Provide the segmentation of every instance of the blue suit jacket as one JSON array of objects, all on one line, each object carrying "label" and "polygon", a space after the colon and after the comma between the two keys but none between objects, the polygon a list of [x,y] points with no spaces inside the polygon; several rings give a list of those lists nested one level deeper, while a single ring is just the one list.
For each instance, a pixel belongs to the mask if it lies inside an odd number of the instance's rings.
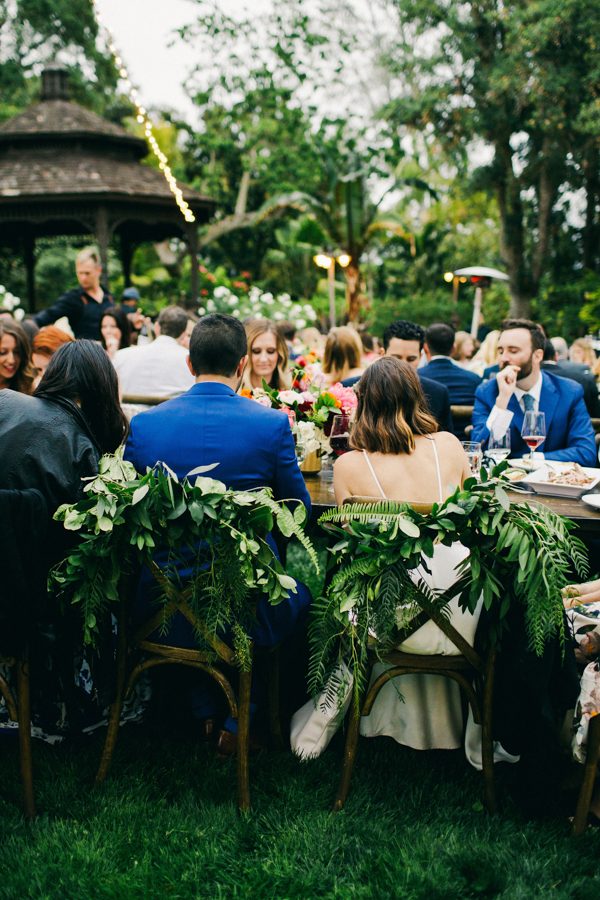
[{"label": "blue suit jacket", "polygon": [[438,358],[417,370],[421,376],[441,383],[447,387],[450,398],[450,403],[454,405],[473,405],[475,392],[482,379],[475,373],[467,370],[456,364],[449,358]]},{"label": "blue suit jacket", "polygon": [[[137,415],[132,420],[124,455],[142,473],[160,461],[164,462],[181,478],[196,467],[217,462],[219,466],[205,475],[223,481],[228,487],[243,490],[267,486],[272,487],[276,500],[300,500],[310,513],[310,498],[296,459],[294,443],[287,415],[235,394],[232,389],[218,382],[196,383],[184,394]],[[257,623],[251,635],[259,646],[272,646],[292,633],[310,603],[310,594],[303,584],[298,583],[298,591],[273,608],[264,597],[259,600],[256,611]],[[174,623],[168,638],[179,646],[196,646],[190,626]],[[142,601],[153,582],[147,572],[142,574],[139,613],[149,610]],[[277,552],[271,538],[270,545]]]},{"label": "blue suit jacket", "polygon": [[[547,437],[539,449],[550,459],[576,462],[584,466],[594,467],[598,463],[594,431],[583,398],[583,388],[574,381],[549,374],[543,370],[539,410],[545,413]],[[481,385],[476,392],[473,416],[472,440],[486,443],[489,436],[486,421],[495,403],[498,393],[497,383],[495,379]],[[530,451],[520,435],[524,414],[514,393],[508,404],[508,410],[514,413],[511,425],[511,455],[519,457]]]},{"label": "blue suit jacket", "polygon": [[196,384],[182,395],[135,416],[132,420],[124,456],[142,473],[160,461],[164,462],[181,478],[198,466],[218,463],[217,467],[206,474],[222,481],[229,487],[242,490],[268,486],[272,488],[276,499],[299,499],[310,511],[310,499],[296,459],[294,443],[286,414],[263,406],[236,394],[227,386],[217,382],[203,382]]}]

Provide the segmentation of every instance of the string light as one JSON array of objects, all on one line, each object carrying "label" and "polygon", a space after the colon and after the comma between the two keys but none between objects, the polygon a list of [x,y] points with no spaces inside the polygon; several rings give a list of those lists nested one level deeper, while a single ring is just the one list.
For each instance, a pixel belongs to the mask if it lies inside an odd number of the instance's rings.
[{"label": "string light", "polygon": [[126,87],[129,98],[136,110],[136,119],[139,124],[144,126],[144,133],[151,150],[159,163],[159,168],[163,174],[171,192],[185,220],[190,223],[195,222],[195,217],[188,203],[186,202],[168,163],[168,158],[160,148],[153,132],[153,126],[146,109],[139,100],[139,92],[133,85],[124,61],[118,51],[110,31],[102,19],[97,0],[91,0],[93,9],[98,26],[105,32],[107,44],[120,77]]}]

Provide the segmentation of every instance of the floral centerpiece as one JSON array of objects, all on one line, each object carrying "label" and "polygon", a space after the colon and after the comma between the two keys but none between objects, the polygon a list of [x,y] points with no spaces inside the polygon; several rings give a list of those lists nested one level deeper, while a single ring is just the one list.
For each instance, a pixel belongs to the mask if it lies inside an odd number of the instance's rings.
[{"label": "floral centerpiece", "polygon": [[[249,398],[264,405],[287,411],[297,442],[302,445],[306,456],[316,453],[319,457],[331,452],[329,437],[333,416],[340,414],[352,416],[357,406],[357,396],[354,390],[337,383],[328,387],[324,387],[321,379],[315,378],[307,382],[307,388],[301,391],[296,387],[289,390],[270,389],[264,380],[262,387],[253,390],[245,389],[241,392]],[[299,381],[295,379],[293,384],[300,385]]]}]

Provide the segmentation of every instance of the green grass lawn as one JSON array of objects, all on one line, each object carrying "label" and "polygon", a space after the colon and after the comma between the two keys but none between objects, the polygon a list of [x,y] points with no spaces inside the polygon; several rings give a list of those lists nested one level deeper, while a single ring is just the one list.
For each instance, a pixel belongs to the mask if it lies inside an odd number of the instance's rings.
[{"label": "green grass lawn", "polygon": [[212,750],[189,736],[151,738],[142,728],[130,727],[121,734],[110,779],[98,790],[91,786],[103,736],[70,747],[33,746],[39,819],[29,826],[21,817],[16,742],[7,737],[0,747],[2,770],[0,808],[3,836],[0,846],[0,897],[120,898],[257,897],[389,898],[520,897],[593,898],[600,897],[600,832],[591,830],[582,839],[571,839],[564,821],[526,822],[508,801],[500,815],[488,818],[480,805],[480,776],[468,767],[461,753],[420,753],[400,748],[388,739],[361,741],[353,786],[346,809],[337,815],[329,812],[338,774],[341,744],[338,738],[320,760],[302,764],[289,753],[261,753],[251,761],[252,815],[241,819],[235,808],[235,763],[215,760]]}]

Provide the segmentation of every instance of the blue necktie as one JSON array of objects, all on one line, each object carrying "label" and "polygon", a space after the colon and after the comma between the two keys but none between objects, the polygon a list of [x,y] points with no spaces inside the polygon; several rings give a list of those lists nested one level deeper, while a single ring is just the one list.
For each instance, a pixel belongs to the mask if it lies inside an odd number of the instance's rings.
[{"label": "blue necktie", "polygon": [[525,412],[534,411],[535,407],[535,399],[531,394],[525,393],[522,398],[524,408]]}]

